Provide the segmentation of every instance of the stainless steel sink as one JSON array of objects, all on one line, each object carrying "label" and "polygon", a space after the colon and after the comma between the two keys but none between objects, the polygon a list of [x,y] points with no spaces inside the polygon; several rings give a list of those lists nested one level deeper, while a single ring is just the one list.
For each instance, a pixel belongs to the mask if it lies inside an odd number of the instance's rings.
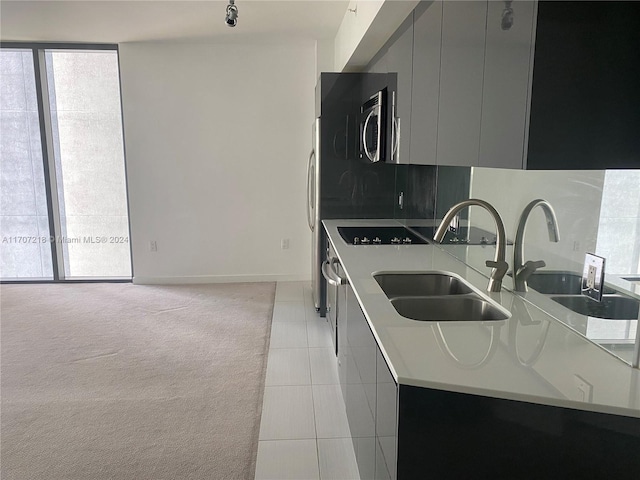
[{"label": "stainless steel sink", "polygon": [[[540,293],[548,295],[580,295],[582,286],[582,276],[574,272],[568,272],[564,271],[552,272],[539,271],[529,276],[527,281],[528,287]],[[603,294],[614,294],[618,292],[605,286]]]},{"label": "stainless steel sink", "polygon": [[449,297],[398,297],[390,301],[398,313],[407,318],[420,321],[486,321],[505,320],[510,317],[493,305],[474,294],[468,295]]},{"label": "stainless steel sink", "polygon": [[567,296],[550,296],[551,299],[560,304],[579,314],[603,319],[626,320],[638,319],[640,308],[640,301],[632,298],[618,295],[609,295],[603,296],[602,301],[598,302],[588,297],[580,295],[571,295]]},{"label": "stainless steel sink", "polygon": [[396,297],[405,296],[409,296],[458,295],[471,293],[472,289],[456,277],[444,274],[436,273],[388,273],[374,275],[374,277],[388,298],[392,299]]},{"label": "stainless steel sink", "polygon": [[509,318],[509,314],[485,299],[473,290],[464,280],[449,274],[437,272],[394,272],[376,274],[374,277],[398,313],[407,318],[420,321],[481,321],[504,320]]}]

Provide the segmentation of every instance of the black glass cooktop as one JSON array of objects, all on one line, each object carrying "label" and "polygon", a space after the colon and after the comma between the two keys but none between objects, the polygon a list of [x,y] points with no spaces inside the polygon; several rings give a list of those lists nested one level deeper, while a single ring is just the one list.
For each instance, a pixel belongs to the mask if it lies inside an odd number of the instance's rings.
[{"label": "black glass cooktop", "polygon": [[[432,239],[437,227],[424,227],[380,226],[378,227],[338,227],[338,231],[346,243],[354,245],[401,245],[435,243]],[[460,227],[456,232],[450,231],[446,233],[442,244],[475,245],[493,245],[497,242],[495,234],[476,227]],[[511,241],[507,239],[507,245],[512,245]]]},{"label": "black glass cooktop", "polygon": [[397,227],[338,227],[338,231],[347,244],[357,245],[390,245],[425,244],[429,242],[404,227],[399,226]]}]

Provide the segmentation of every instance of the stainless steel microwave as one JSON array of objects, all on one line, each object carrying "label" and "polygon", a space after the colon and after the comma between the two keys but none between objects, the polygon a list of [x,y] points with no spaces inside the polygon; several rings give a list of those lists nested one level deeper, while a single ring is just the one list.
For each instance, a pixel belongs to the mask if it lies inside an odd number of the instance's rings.
[{"label": "stainless steel microwave", "polygon": [[360,151],[359,155],[362,160],[373,163],[386,161],[387,109],[387,89],[385,88],[377,92],[368,99],[361,107],[360,111],[361,115],[360,128]]}]

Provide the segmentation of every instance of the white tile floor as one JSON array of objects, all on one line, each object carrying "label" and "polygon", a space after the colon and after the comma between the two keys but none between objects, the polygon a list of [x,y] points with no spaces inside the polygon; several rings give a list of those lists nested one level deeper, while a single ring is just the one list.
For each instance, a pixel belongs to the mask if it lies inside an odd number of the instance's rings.
[{"label": "white tile floor", "polygon": [[277,286],[269,352],[256,469],[255,480],[282,480],[286,479],[305,480],[357,480],[359,476],[353,448],[349,437],[349,430],[338,379],[336,360],[332,347],[329,325],[324,318],[320,318],[313,307],[310,284],[306,282],[279,282]]}]

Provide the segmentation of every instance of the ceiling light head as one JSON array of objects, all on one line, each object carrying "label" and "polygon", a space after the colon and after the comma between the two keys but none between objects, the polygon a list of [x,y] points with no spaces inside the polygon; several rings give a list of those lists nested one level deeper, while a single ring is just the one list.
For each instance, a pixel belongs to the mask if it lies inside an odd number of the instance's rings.
[{"label": "ceiling light head", "polygon": [[230,27],[235,27],[237,24],[238,10],[234,3],[236,0],[229,0],[229,4],[226,8],[225,24]]},{"label": "ceiling light head", "polygon": [[501,22],[501,30],[509,30],[513,26],[514,20],[514,14],[512,6],[512,0],[506,0],[505,3],[505,7],[502,13]]}]

